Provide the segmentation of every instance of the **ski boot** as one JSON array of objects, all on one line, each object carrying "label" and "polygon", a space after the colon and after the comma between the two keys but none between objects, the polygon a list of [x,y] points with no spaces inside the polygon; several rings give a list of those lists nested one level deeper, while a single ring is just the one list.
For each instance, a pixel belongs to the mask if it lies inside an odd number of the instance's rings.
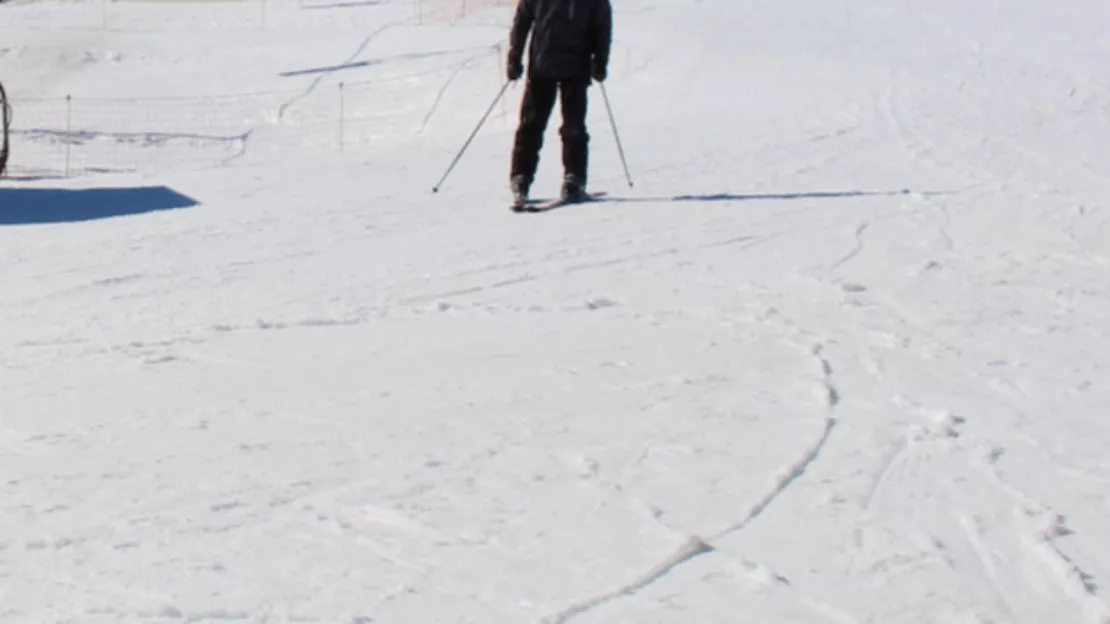
[{"label": "ski boot", "polygon": [[528,195],[529,185],[523,175],[516,175],[511,180],[511,188],[513,196],[513,201],[511,207],[514,212],[519,212],[525,209],[528,201]]},{"label": "ski boot", "polygon": [[565,203],[573,203],[587,200],[589,197],[585,187],[585,180],[578,177],[573,174],[566,174],[562,187],[560,199]]}]

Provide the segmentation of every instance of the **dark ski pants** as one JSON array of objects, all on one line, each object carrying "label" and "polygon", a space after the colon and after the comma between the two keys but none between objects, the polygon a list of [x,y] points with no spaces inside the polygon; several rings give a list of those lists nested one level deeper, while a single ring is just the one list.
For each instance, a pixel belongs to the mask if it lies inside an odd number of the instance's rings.
[{"label": "dark ski pants", "polygon": [[540,77],[530,77],[526,84],[521,106],[519,124],[516,132],[512,157],[511,178],[520,175],[524,177],[526,184],[530,185],[535,176],[545,132],[554,106],[556,95],[560,96],[562,124],[559,132],[562,140],[562,159],[565,174],[573,174],[585,183],[587,173],[589,136],[586,127],[587,101],[587,91],[590,84],[590,78],[571,78],[567,79]]}]

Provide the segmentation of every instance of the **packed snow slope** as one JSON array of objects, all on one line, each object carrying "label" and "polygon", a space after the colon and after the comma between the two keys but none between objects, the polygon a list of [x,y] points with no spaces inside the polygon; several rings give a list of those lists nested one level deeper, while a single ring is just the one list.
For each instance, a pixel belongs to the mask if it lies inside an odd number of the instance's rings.
[{"label": "packed snow slope", "polygon": [[[497,93],[510,6],[420,25],[410,2],[271,3],[263,25],[256,4],[10,3],[0,8],[0,76],[16,104],[13,177],[0,187],[0,623],[231,623],[1103,624],[1110,621],[1110,207],[1109,8],[1105,0],[778,1],[615,0],[615,44],[607,89],[635,186],[628,187],[599,88],[591,90],[591,185],[612,200],[528,216],[508,211],[507,166],[520,85],[511,86],[437,195],[430,192]],[[558,113],[550,125],[536,195],[558,190]],[[364,88],[350,100],[342,154],[332,117],[341,81]],[[43,110],[70,94],[76,110],[71,129]],[[55,169],[62,145],[72,149],[69,178],[34,173]],[[76,105],[98,97],[99,109],[78,119]],[[241,137],[229,147],[204,140],[209,134]]]}]

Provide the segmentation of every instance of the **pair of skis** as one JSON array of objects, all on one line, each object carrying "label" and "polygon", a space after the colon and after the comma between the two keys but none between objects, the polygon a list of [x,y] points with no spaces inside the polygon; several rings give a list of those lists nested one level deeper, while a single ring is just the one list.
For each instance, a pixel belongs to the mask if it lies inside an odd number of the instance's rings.
[{"label": "pair of skis", "polygon": [[557,199],[546,202],[540,202],[527,200],[523,202],[513,202],[510,209],[514,212],[542,212],[573,204],[586,203],[598,200],[608,194],[604,191],[587,193],[584,198],[570,199]]}]

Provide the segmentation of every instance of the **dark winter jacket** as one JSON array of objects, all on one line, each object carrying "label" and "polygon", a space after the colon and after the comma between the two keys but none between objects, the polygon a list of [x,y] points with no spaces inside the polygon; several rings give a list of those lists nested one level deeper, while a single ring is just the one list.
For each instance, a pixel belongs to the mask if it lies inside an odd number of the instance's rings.
[{"label": "dark winter jacket", "polygon": [[526,42],[531,31],[528,71],[530,76],[553,77],[590,77],[592,66],[607,70],[612,34],[611,4],[609,0],[519,0],[510,35],[509,62],[520,66]]}]

